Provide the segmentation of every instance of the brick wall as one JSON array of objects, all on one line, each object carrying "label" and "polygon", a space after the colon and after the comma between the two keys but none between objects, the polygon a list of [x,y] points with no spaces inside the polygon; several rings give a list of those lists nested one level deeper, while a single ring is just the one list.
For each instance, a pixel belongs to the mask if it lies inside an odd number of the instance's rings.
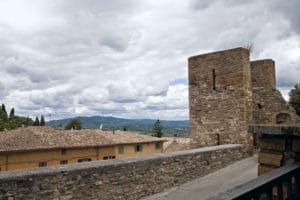
[{"label": "brick wall", "polygon": [[12,200],[17,199],[99,199],[103,200],[122,199],[136,199],[159,192],[170,187],[178,185],[212,172],[245,157],[245,153],[242,153],[243,145],[222,145],[220,146],[174,152],[166,154],[161,154],[137,157],[103,161],[92,161],[92,162],[33,169],[31,170],[0,172],[0,199],[8,199]]}]

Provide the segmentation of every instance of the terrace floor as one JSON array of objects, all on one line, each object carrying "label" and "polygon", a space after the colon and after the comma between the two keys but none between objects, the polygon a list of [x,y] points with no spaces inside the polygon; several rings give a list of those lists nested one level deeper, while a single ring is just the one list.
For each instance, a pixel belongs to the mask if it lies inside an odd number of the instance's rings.
[{"label": "terrace floor", "polygon": [[143,200],[203,200],[217,195],[230,189],[247,182],[257,177],[257,170],[258,164],[257,159],[257,155],[242,160],[235,163],[215,172],[182,185],[169,189],[157,194],[143,198],[141,199]]}]

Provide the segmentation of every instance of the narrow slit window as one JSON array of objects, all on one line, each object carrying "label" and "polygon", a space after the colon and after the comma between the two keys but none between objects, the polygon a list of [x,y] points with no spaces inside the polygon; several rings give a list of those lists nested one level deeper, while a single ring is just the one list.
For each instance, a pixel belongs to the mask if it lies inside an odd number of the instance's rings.
[{"label": "narrow slit window", "polygon": [[213,90],[216,90],[216,78],[215,69],[212,70],[213,76]]}]

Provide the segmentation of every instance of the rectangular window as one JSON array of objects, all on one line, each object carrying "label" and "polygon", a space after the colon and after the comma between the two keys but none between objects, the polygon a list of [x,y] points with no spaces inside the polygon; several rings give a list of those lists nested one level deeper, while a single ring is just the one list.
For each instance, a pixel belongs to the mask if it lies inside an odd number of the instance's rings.
[{"label": "rectangular window", "polygon": [[119,154],[123,154],[124,152],[124,146],[118,146],[118,152]]},{"label": "rectangular window", "polygon": [[78,159],[78,163],[83,162],[87,162],[91,161],[91,158],[84,158],[82,159]]},{"label": "rectangular window", "polygon": [[115,159],[115,156],[105,156],[104,155],[103,160],[106,160]]},{"label": "rectangular window", "polygon": [[213,74],[213,90],[216,90],[216,76],[215,69],[212,70]]},{"label": "rectangular window", "polygon": [[161,147],[161,143],[156,143],[155,145],[155,149],[160,149]]},{"label": "rectangular window", "polygon": [[136,146],[135,144],[135,152],[142,152],[143,146],[141,144],[137,144]]},{"label": "rectangular window", "polygon": [[47,166],[47,162],[39,162],[39,167],[46,167]]},{"label": "rectangular window", "polygon": [[64,155],[66,154],[66,149],[61,149],[61,154]]},{"label": "rectangular window", "polygon": [[60,163],[62,165],[68,164],[68,160],[61,160]]}]

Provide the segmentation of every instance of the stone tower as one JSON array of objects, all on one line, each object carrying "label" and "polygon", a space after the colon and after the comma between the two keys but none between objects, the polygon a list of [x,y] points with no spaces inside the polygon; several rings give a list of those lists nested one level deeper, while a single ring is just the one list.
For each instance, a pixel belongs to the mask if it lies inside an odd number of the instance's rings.
[{"label": "stone tower", "polygon": [[228,50],[210,53],[191,57],[188,59],[189,81],[190,126],[190,135],[196,146],[206,146],[230,143],[246,144],[246,148],[250,151],[252,144],[252,137],[247,133],[248,125],[252,123],[259,124],[299,123],[299,118],[296,114],[294,109],[290,107],[276,88],[275,67],[275,63],[272,59],[261,60],[250,62],[249,57],[249,50],[242,48],[238,48]]},{"label": "stone tower", "polygon": [[252,93],[251,76],[249,56],[249,50],[242,48],[238,48],[228,50],[200,55],[188,58],[189,80],[189,93],[190,115],[190,134],[194,142],[200,146],[206,146],[229,143],[234,143],[247,144],[251,143],[249,134],[247,132],[247,125],[252,121]]},{"label": "stone tower", "polygon": [[281,94],[276,88],[275,67],[275,62],[269,58],[265,60],[251,61],[251,75],[253,91],[253,123],[258,124],[284,124],[296,123],[299,119],[296,114],[293,108],[289,106]]}]

